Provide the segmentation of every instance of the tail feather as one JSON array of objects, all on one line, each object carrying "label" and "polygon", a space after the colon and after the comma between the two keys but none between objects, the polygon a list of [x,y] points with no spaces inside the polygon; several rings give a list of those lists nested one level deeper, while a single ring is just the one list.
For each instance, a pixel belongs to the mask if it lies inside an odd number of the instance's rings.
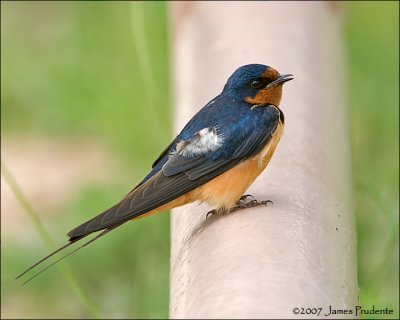
[{"label": "tail feather", "polygon": [[[115,227],[108,229],[103,230],[102,232],[93,238],[72,251],[64,255],[60,258],[56,260],[49,265],[37,272],[32,276],[22,283],[22,285],[24,285],[45,271],[59,262],[65,258],[69,256],[86,246],[102,237],[113,229],[118,226],[115,226]],[[16,279],[20,278],[39,265],[57,253],[68,247],[79,240],[87,236],[86,234],[85,236],[77,237],[73,239],[68,243],[40,260],[20,274]]]},{"label": "tail feather", "polygon": [[63,246],[59,248],[43,258],[38,261],[31,266],[19,275],[16,278],[16,280],[20,278],[30,271],[31,270],[54,255],[59,252],[73,244],[84,237],[83,235],[82,237],[78,237],[72,240]]}]

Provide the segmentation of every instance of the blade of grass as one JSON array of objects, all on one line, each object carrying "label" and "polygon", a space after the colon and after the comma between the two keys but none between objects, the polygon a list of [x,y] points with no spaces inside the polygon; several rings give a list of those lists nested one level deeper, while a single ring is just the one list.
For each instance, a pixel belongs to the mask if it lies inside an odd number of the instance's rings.
[{"label": "blade of grass", "polygon": [[132,35],[133,42],[137,55],[139,61],[138,66],[139,69],[144,81],[145,96],[147,101],[148,107],[151,111],[157,126],[162,133],[169,135],[170,133],[166,126],[155,109],[157,101],[155,93],[153,93],[158,91],[152,88],[157,88],[155,79],[154,79],[152,67],[150,59],[150,51],[148,47],[144,30],[143,11],[143,7],[144,3],[140,2],[130,2],[130,16]]},{"label": "blade of grass", "polygon": [[[51,250],[55,250],[55,245],[49,233],[48,233],[39,216],[29,201],[27,197],[6,164],[1,159],[1,170],[4,178],[16,198],[32,221],[35,228],[46,245]],[[68,283],[88,312],[93,318],[98,319],[102,318],[100,310],[93,302],[86,291],[79,283],[79,282],[66,262],[61,262],[58,266]]]}]

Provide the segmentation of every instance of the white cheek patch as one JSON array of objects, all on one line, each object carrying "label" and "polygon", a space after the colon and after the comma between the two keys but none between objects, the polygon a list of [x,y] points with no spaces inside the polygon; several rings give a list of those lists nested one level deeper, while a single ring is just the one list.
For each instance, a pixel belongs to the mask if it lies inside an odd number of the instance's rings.
[{"label": "white cheek patch", "polygon": [[223,145],[224,139],[223,135],[218,133],[216,126],[212,128],[205,128],[199,131],[188,141],[182,141],[177,144],[177,152],[183,156],[187,157],[201,155],[207,153],[211,151],[215,151]]}]

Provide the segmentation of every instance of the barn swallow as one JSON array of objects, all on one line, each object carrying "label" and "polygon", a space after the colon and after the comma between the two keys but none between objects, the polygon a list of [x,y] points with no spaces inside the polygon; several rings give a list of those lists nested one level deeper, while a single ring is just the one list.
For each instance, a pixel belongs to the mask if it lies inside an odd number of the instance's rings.
[{"label": "barn swallow", "polygon": [[[88,245],[128,221],[140,218],[197,201],[205,202],[215,209],[211,213],[225,213],[241,207],[244,192],[267,166],[283,133],[284,123],[284,116],[279,106],[281,100],[283,83],[294,79],[292,74],[281,75],[271,67],[259,64],[250,64],[238,68],[229,78],[221,94],[210,101],[189,121],[183,129],[154,162],[151,170],[143,180],[119,202],[95,217],[68,232],[68,243],[39,261],[22,273],[19,278],[55,254],[76,242],[95,232],[101,231],[98,235],[63,257],[57,260],[28,279],[25,283],[65,257]],[[249,206],[265,203],[253,200]]]}]

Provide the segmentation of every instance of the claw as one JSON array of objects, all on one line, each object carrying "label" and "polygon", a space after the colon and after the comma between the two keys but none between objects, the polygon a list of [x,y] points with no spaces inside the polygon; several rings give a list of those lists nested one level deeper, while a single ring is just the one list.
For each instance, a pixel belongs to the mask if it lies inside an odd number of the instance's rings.
[{"label": "claw", "polygon": [[209,211],[206,215],[206,219],[210,216],[212,216],[216,214],[218,212],[216,210],[213,210]]},{"label": "claw", "polygon": [[270,200],[264,200],[259,202],[261,203],[259,204],[263,204],[267,205],[269,203],[273,204],[274,203]]},{"label": "claw", "polygon": [[[238,201],[237,200],[236,205],[241,207],[253,202],[256,201],[255,197],[249,194],[245,194],[247,195],[242,195]],[[248,198],[252,198],[251,200],[247,202],[246,199]]]},{"label": "claw", "polygon": [[244,200],[245,200],[249,197],[253,198],[254,199],[256,198],[252,195],[248,194],[244,195],[242,195],[240,199],[239,200],[239,201]]}]

